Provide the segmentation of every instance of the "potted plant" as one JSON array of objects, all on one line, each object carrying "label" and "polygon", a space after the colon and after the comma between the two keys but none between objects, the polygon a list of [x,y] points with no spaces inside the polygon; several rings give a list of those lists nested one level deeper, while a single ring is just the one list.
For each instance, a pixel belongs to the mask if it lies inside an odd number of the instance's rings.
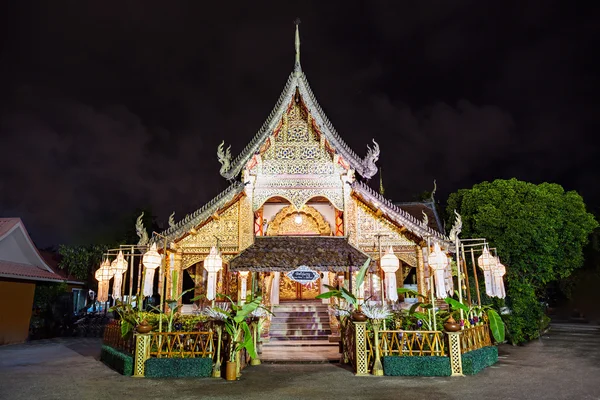
[{"label": "potted plant", "polygon": [[257,352],[257,356],[251,359],[251,365],[260,365],[261,363],[260,359],[258,355],[262,352],[261,349],[262,348],[261,333],[263,328],[264,322],[270,312],[268,309],[261,304],[260,306],[250,313],[250,324],[253,338],[254,346]]},{"label": "potted plant", "polygon": [[444,300],[450,306],[454,313],[461,310],[468,316],[467,322],[474,326],[484,322],[484,317],[489,323],[490,330],[496,342],[501,343],[505,341],[505,325],[497,311],[489,305],[478,306],[476,305],[470,307],[453,298],[449,297]]},{"label": "potted plant", "polygon": [[121,333],[122,337],[126,337],[136,328],[140,325],[140,333],[147,333],[152,330],[152,326],[146,321],[146,312],[142,309],[143,300],[143,296],[136,296],[135,306],[129,303],[124,302],[120,300],[116,300],[115,305],[108,310],[112,312],[116,312],[119,316],[121,321]]},{"label": "potted plant", "polygon": [[230,308],[226,309],[218,307],[210,307],[206,312],[206,314],[217,320],[221,320],[229,337],[229,347],[226,364],[226,380],[236,380],[239,368],[239,354],[245,348],[253,359],[257,357],[254,340],[248,324],[247,320],[252,312],[261,306],[261,297],[259,296],[250,302],[242,305],[237,305],[229,296],[220,295],[230,301]]}]

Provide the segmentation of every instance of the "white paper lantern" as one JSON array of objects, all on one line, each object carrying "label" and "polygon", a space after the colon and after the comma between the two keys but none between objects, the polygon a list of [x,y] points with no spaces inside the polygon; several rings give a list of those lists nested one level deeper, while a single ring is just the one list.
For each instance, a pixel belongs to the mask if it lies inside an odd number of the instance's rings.
[{"label": "white paper lantern", "polygon": [[487,244],[486,246],[485,244],[482,255],[478,257],[478,263],[479,267],[483,270],[484,274],[485,282],[486,294],[491,297],[495,296],[494,289],[494,282],[493,271],[497,264],[497,259],[490,254]]},{"label": "white paper lantern", "polygon": [[147,297],[153,295],[153,290],[155,270],[161,265],[162,261],[161,255],[158,253],[156,243],[153,243],[150,249],[144,254],[142,258],[142,262],[145,268],[145,275],[143,291],[143,296]]},{"label": "white paper lantern", "polygon": [[434,243],[434,250],[429,254],[428,261],[431,268],[433,272],[435,279],[435,283],[436,297],[442,299],[446,297],[448,291],[445,284],[445,273],[448,266],[448,260],[447,256],[441,249],[438,243]]},{"label": "white paper lantern", "polygon": [[121,295],[123,279],[123,275],[127,270],[128,265],[121,250],[111,264],[111,269],[114,277],[113,284],[113,292],[112,296],[114,300],[121,299]]},{"label": "white paper lantern", "polygon": [[495,296],[501,298],[505,298],[506,295],[505,290],[503,278],[506,272],[506,267],[502,264],[498,257],[496,266],[493,271],[494,287],[494,292]]},{"label": "white paper lantern", "polygon": [[388,250],[382,258],[381,257],[380,265],[385,274],[385,278],[386,296],[389,300],[394,301],[398,301],[398,295],[396,285],[396,279],[395,272],[399,269],[400,265],[400,261],[394,253],[391,245]]},{"label": "white paper lantern", "polygon": [[98,286],[97,301],[102,302],[108,301],[108,295],[109,281],[113,276],[113,272],[107,258],[101,264],[99,269],[95,273],[95,277],[98,282]]}]

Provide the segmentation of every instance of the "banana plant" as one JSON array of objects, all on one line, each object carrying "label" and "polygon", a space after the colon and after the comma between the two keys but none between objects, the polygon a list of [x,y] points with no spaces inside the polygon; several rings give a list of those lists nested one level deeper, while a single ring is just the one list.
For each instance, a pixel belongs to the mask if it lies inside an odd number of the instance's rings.
[{"label": "banana plant", "polygon": [[[339,290],[335,287],[328,285],[324,285],[329,291],[316,296],[317,299],[328,299],[334,297],[345,300],[349,304],[350,304],[355,308],[359,305],[356,296],[346,289],[342,287]],[[359,288],[363,283],[371,261],[370,256],[363,265],[359,271],[356,277],[356,287]]]},{"label": "banana plant", "polygon": [[142,306],[143,302],[143,296],[136,296],[135,301],[136,306],[120,300],[116,300],[115,303],[108,311],[115,312],[119,315],[121,322],[121,333],[122,337],[126,337],[133,331],[134,327],[142,322],[146,316],[146,312],[144,311]]},{"label": "banana plant", "polygon": [[247,320],[252,312],[261,306],[262,296],[255,297],[251,302],[239,305],[227,295],[218,295],[227,299],[230,303],[231,308],[228,310],[218,307],[212,307],[216,312],[222,316],[222,320],[230,338],[230,342],[228,358],[229,362],[235,362],[237,354],[242,350],[246,349],[252,358],[257,358],[256,349],[254,345],[254,341]]}]

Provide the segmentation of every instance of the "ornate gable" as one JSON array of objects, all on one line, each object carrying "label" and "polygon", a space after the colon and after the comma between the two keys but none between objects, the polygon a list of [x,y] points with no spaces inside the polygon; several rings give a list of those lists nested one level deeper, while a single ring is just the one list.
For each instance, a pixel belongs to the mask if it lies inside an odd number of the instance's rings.
[{"label": "ornate gable", "polygon": [[287,199],[298,211],[307,201],[316,196],[325,197],[339,210],[343,210],[343,183],[340,177],[348,168],[335,153],[317,126],[299,91],[296,90],[276,127],[255,156],[247,163],[246,170],[251,175],[256,177],[252,198],[254,211],[258,209],[270,198],[277,196]]},{"label": "ornate gable", "polygon": [[[379,156],[379,148],[376,142],[372,148],[367,147],[368,151],[364,158],[359,157],[342,139],[326,116],[324,111],[317,101],[301,68],[299,54],[299,33],[296,27],[296,60],[294,70],[290,75],[282,92],[275,106],[262,126],[251,141],[233,161],[229,150],[224,151],[224,143],[219,148],[219,161],[222,165],[221,170],[221,175],[230,180],[234,179],[246,168],[252,169],[262,162],[263,151],[273,145],[273,134],[282,128],[283,122],[291,117],[296,118],[290,122],[298,123],[296,126],[287,125],[293,129],[285,131],[281,139],[289,142],[290,137],[294,137],[298,140],[311,137],[309,131],[318,132],[319,139],[332,156],[336,164],[343,166],[346,170],[351,168],[366,179],[370,179],[378,170],[375,164]],[[292,170],[294,174],[298,174],[307,168],[300,163],[284,164],[275,162],[263,165],[270,171]],[[303,105],[306,119],[302,119],[300,115],[294,115],[297,110],[296,106],[300,101]],[[312,170],[326,171],[331,166],[317,162]],[[288,153],[282,148],[277,156],[297,156]],[[317,157],[306,147],[305,152],[307,157]],[[303,130],[306,125],[307,130]]]},{"label": "ornate gable", "polygon": [[324,139],[314,124],[310,114],[300,99],[300,95],[296,94],[283,117],[280,124],[261,151],[262,162],[256,165],[261,173],[267,175],[294,174],[313,174],[324,175],[334,173],[333,152],[326,148]]}]

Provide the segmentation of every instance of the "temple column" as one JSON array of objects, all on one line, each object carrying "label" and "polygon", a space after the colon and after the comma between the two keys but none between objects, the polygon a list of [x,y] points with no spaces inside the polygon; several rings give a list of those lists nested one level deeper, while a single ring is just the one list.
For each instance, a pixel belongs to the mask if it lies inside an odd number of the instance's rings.
[{"label": "temple column", "polygon": [[172,287],[171,283],[172,279],[172,272],[174,269],[174,255],[172,251],[167,251],[165,256],[166,258],[164,276],[164,285],[165,285],[163,293],[164,293],[165,305],[165,310],[169,310],[169,306],[165,304],[167,299],[173,299]]},{"label": "temple column", "polygon": [[206,295],[205,280],[204,275],[206,272],[203,266],[203,263],[200,262],[195,265],[194,282],[195,288],[194,293],[194,297],[201,295]]},{"label": "temple column", "polygon": [[[175,298],[179,297],[181,295],[183,286],[183,249],[179,248],[173,255],[173,262],[172,281],[171,283]],[[178,298],[178,305],[182,305],[182,298]]]},{"label": "temple column", "polygon": [[[321,273],[322,277],[320,280],[320,294],[324,293],[328,291],[330,291],[324,286],[326,285],[330,285],[329,282],[329,273],[328,271],[324,271]],[[331,301],[328,299],[323,299],[321,300],[323,304],[327,304]]]},{"label": "temple column", "polygon": [[279,303],[279,296],[280,276],[281,272],[274,272],[274,276],[272,281],[271,292],[271,305],[278,305]]},{"label": "temple column", "polygon": [[425,270],[423,254],[423,250],[418,244],[415,248],[417,260],[417,271],[416,269],[417,276],[417,290],[419,294],[426,295],[427,291],[425,280]]},{"label": "temple column", "polygon": [[247,283],[249,272],[250,271],[239,271],[238,274],[239,274],[238,287],[238,300],[239,298],[238,304],[242,304],[246,303],[247,291]]},{"label": "temple column", "polygon": [[273,274],[271,273],[267,273],[264,278],[264,283],[263,281],[265,294],[263,296],[263,302],[265,306],[269,307],[272,303],[271,304],[272,294],[272,288]]}]

